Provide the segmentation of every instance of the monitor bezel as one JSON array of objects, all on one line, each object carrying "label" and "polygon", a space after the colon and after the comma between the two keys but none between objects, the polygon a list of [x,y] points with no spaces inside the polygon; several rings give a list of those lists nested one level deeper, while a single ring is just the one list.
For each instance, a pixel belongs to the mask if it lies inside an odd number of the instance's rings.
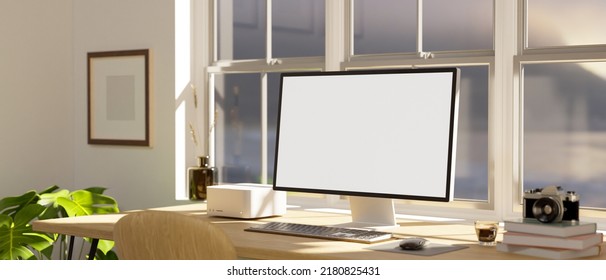
[{"label": "monitor bezel", "polygon": [[[308,193],[340,195],[362,197],[415,200],[445,202],[452,201],[453,197],[455,176],[454,171],[456,156],[456,142],[457,132],[459,89],[460,79],[460,69],[455,67],[441,67],[439,68],[428,68],[382,69],[360,70],[336,71],[285,72],[280,74],[280,81],[275,151],[273,180],[272,185],[274,190],[281,191]],[[418,73],[452,73],[450,112],[448,150],[448,157],[446,183],[446,191],[444,196],[424,196],[410,195],[353,191],[348,191],[325,189],[313,189],[290,186],[283,186],[277,185],[279,148],[280,142],[280,129],[282,113],[283,81],[285,77],[306,76],[328,76],[361,75],[408,74],[415,74]]]}]

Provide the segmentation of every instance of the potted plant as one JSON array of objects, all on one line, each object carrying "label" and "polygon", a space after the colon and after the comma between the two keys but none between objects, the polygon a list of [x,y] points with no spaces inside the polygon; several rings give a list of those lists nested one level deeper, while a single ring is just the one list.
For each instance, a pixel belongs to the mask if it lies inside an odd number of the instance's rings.
[{"label": "potted plant", "polygon": [[[94,187],[72,191],[54,185],[42,191],[38,192],[33,190],[16,197],[6,197],[0,200],[0,260],[23,259],[51,259],[54,248],[58,245],[59,258],[64,260],[67,256],[67,238],[63,235],[34,232],[31,227],[31,222],[37,219],[47,219],[119,212],[118,204],[114,198],[103,194],[106,188],[100,187]],[[113,250],[113,241],[100,239],[95,256],[96,259],[118,259]],[[85,242],[91,242],[86,237]]]}]

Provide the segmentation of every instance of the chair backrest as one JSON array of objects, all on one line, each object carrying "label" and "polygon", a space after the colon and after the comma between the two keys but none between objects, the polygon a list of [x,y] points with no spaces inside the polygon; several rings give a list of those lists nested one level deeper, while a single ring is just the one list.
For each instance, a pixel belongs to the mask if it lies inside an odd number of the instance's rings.
[{"label": "chair backrest", "polygon": [[167,211],[140,211],[123,216],[114,226],[114,237],[116,252],[120,259],[153,260],[178,260],[201,259],[236,259],[237,257],[234,246],[222,230],[213,224],[195,217]]}]

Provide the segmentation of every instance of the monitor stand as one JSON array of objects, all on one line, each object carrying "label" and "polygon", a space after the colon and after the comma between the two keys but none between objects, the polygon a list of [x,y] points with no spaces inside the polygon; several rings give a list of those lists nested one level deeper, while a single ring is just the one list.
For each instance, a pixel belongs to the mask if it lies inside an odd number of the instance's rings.
[{"label": "monitor stand", "polygon": [[350,196],[349,199],[352,219],[351,223],[342,224],[338,226],[357,228],[361,228],[377,230],[387,229],[400,226],[396,222],[394,205],[392,199],[380,198],[362,197]]}]

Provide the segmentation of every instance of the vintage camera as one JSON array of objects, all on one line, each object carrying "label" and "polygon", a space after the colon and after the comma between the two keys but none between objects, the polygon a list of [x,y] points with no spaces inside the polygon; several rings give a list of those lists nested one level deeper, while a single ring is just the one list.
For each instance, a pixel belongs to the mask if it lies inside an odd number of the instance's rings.
[{"label": "vintage camera", "polygon": [[523,212],[524,218],[534,218],[543,223],[555,223],[557,222],[579,220],[579,195],[572,191],[563,191],[561,186],[549,186],[526,191],[525,191],[523,199]]}]

